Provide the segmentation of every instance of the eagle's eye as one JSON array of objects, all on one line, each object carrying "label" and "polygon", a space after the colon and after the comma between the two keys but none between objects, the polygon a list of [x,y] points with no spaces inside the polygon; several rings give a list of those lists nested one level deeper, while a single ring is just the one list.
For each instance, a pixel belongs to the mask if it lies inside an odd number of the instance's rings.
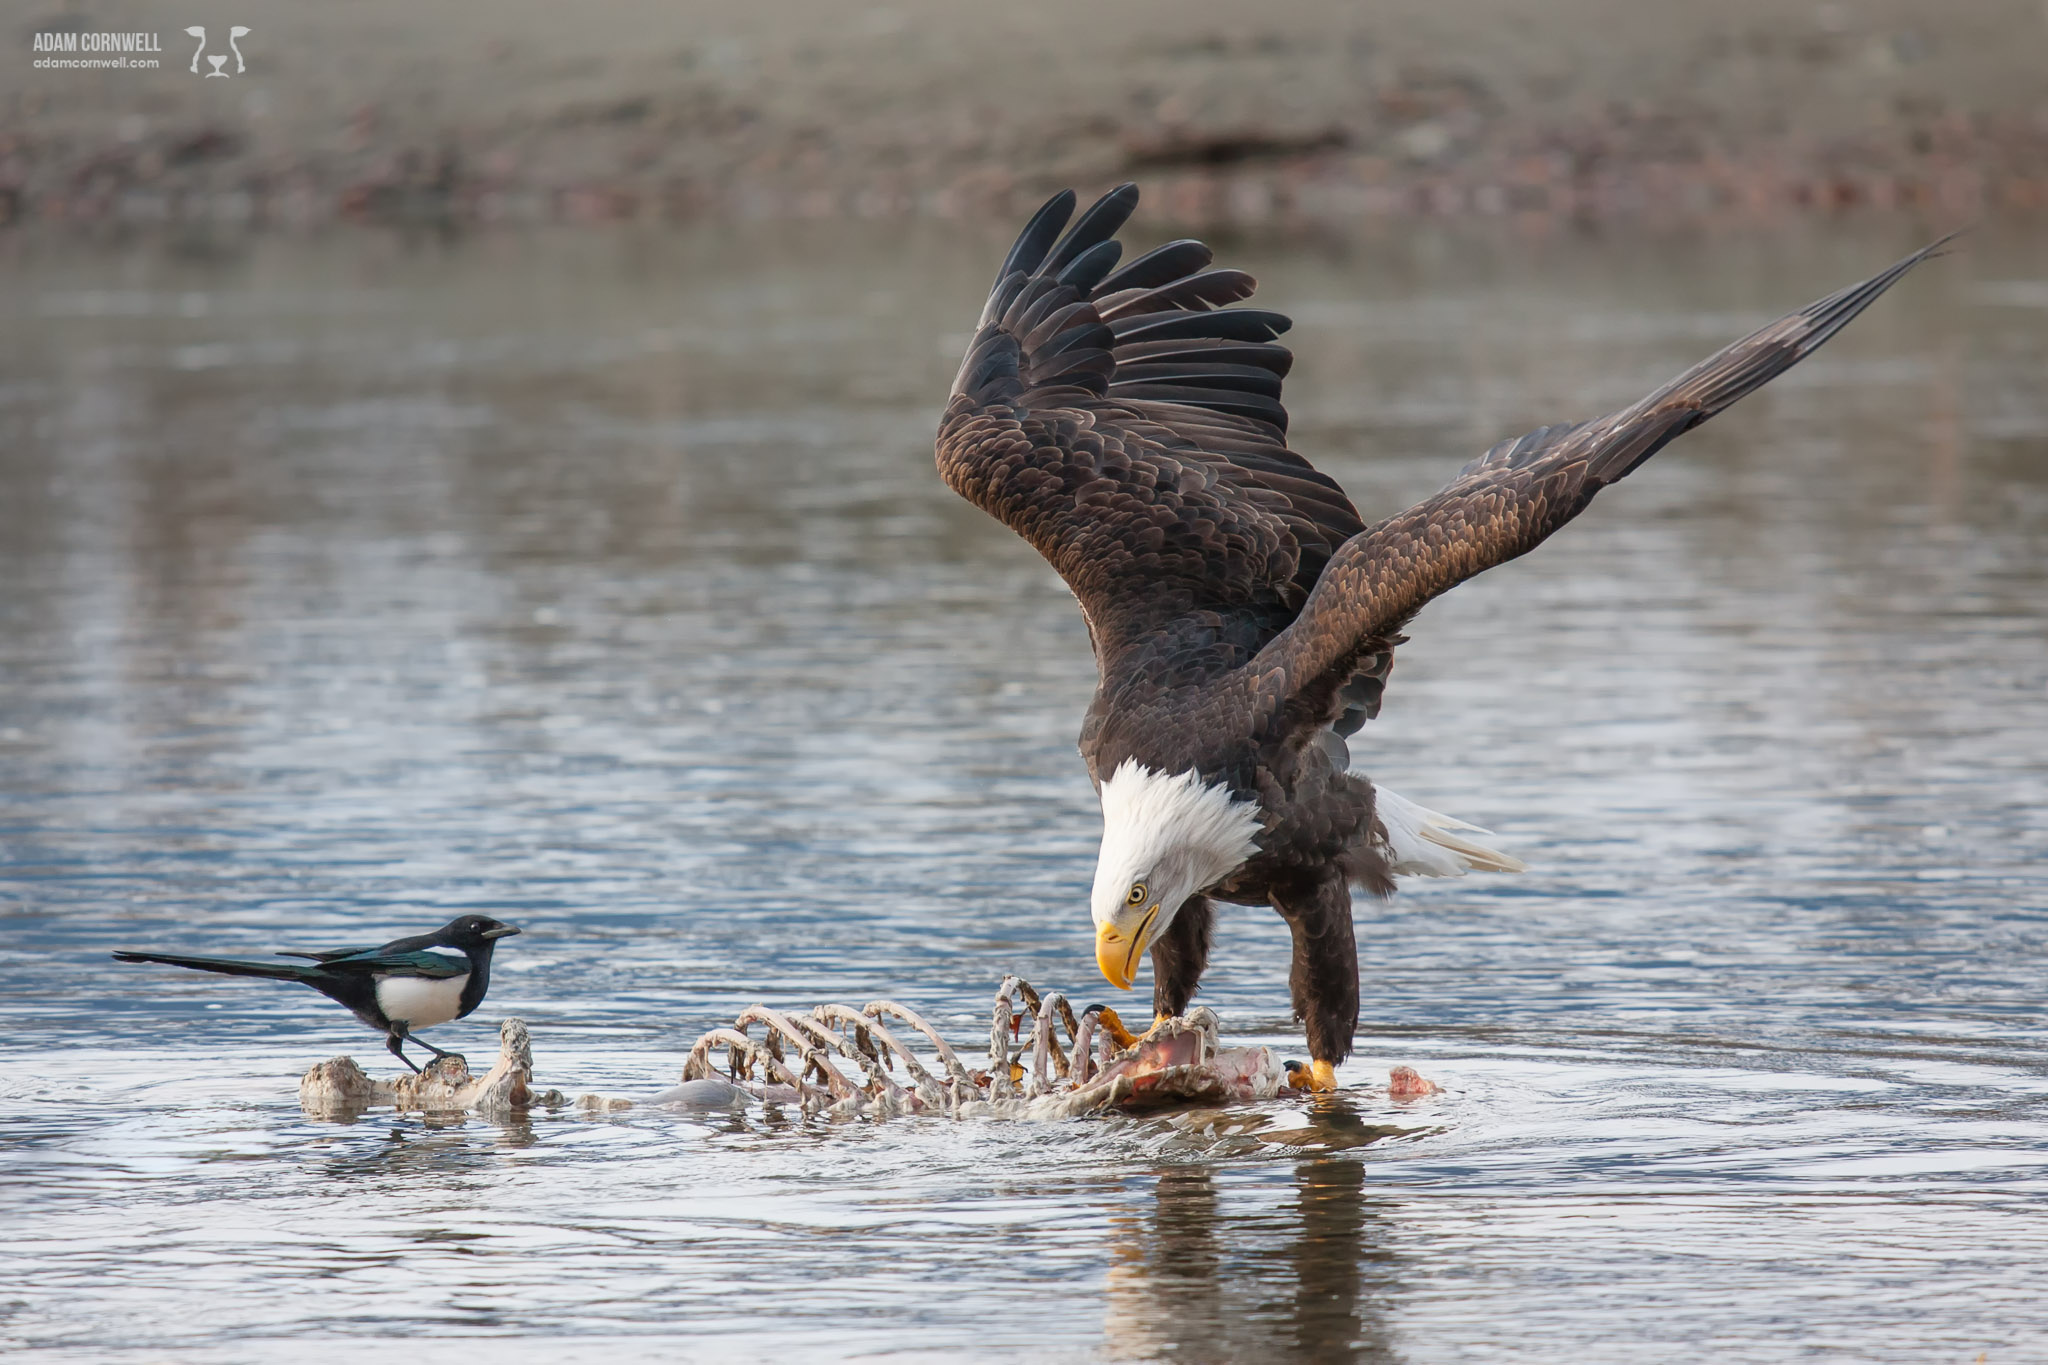
[{"label": "eagle's eye", "polygon": [[1145,883],[1134,883],[1127,896],[1127,904],[1134,907],[1142,905],[1145,901],[1148,893]]}]

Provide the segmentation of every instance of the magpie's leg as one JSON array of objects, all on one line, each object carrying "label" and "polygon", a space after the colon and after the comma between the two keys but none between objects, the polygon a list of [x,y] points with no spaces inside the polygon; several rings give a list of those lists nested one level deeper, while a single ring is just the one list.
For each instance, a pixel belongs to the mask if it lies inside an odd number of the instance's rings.
[{"label": "magpie's leg", "polygon": [[407,1057],[403,1051],[403,1043],[408,1035],[401,1029],[395,1027],[387,1032],[387,1049],[412,1071],[418,1073],[421,1069]]},{"label": "magpie's leg", "polygon": [[404,1040],[426,1049],[438,1059],[459,1055],[442,1049],[417,1037],[401,1025],[400,1032]]}]

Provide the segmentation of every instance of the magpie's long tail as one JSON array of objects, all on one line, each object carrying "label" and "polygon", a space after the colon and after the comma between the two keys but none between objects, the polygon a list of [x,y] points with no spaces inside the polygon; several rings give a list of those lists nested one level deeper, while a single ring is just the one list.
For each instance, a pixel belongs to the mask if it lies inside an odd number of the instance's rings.
[{"label": "magpie's long tail", "polygon": [[117,951],[112,954],[116,961],[159,963],[223,974],[267,978],[302,982],[320,974],[320,968],[313,966],[172,954]]}]

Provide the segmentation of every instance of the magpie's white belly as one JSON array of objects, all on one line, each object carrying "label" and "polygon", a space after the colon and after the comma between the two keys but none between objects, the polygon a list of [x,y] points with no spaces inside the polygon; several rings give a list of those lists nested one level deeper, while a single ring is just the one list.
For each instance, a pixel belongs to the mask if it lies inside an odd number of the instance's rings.
[{"label": "magpie's white belly", "polygon": [[409,1029],[421,1029],[448,1022],[458,1017],[462,993],[468,979],[468,972],[458,976],[438,979],[398,976],[383,977],[376,984],[376,997],[379,1008],[389,1020],[406,1024]]}]

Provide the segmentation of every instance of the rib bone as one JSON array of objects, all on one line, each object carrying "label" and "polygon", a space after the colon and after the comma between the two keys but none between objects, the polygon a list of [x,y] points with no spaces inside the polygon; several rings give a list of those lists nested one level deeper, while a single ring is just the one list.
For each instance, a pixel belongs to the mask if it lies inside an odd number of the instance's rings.
[{"label": "rib bone", "polygon": [[946,1040],[927,1022],[912,1009],[893,1000],[877,1000],[867,1004],[861,1012],[868,1017],[879,1020],[884,1014],[894,1015],[931,1041],[951,1080],[958,1085],[971,1088],[975,1085],[970,1074]]},{"label": "rib bone", "polygon": [[858,1013],[846,1005],[833,1003],[817,1006],[812,1013],[822,1022],[859,1030],[858,1036],[866,1036],[880,1043],[886,1054],[901,1060],[919,1097],[927,1104],[945,1107],[949,1101],[945,1090],[923,1065],[902,1040],[877,1019]]},{"label": "rib bone", "polygon": [[760,1022],[793,1044],[804,1062],[806,1073],[815,1072],[824,1080],[835,1102],[855,1098],[855,1090],[851,1083],[810,1040],[806,1033],[787,1016],[765,1005],[751,1005],[736,1018],[736,1026],[743,1031],[749,1023]]}]

